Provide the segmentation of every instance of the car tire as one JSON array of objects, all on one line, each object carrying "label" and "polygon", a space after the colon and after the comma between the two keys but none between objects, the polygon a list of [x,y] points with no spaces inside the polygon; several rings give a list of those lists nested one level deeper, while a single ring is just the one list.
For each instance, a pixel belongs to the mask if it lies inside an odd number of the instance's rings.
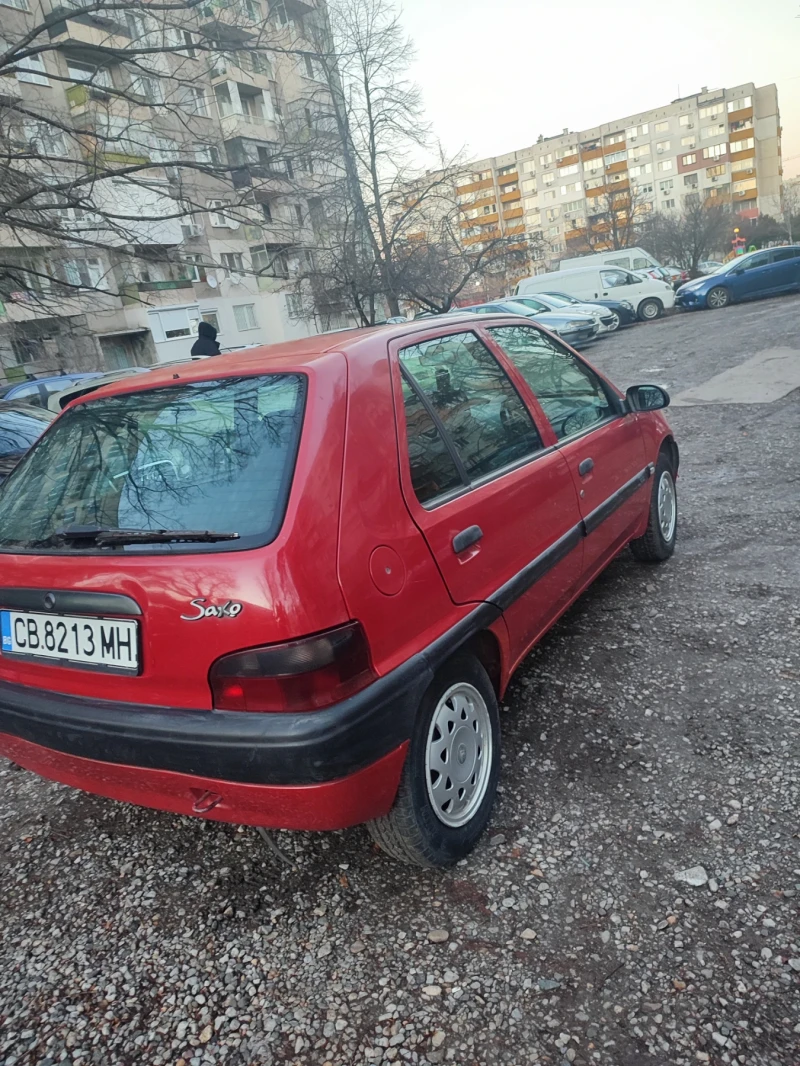
[{"label": "car tire", "polygon": [[706,299],[706,303],[709,309],[721,309],[729,305],[731,301],[729,291],[723,286],[716,286],[707,293]]},{"label": "car tire", "polygon": [[620,327],[620,317],[616,313],[612,313],[612,322],[606,328],[606,333],[612,333],[617,331]]},{"label": "car tire", "polygon": [[635,558],[639,561],[649,563],[658,563],[666,561],[673,555],[677,538],[678,515],[675,482],[675,472],[666,454],[662,452],[657,463],[651,493],[648,524],[645,535],[632,541],[630,547]]},{"label": "car tire", "polygon": [[439,671],[421,701],[394,805],[387,815],[368,823],[369,832],[380,848],[396,859],[420,866],[434,868],[451,866],[472,852],[489,821],[495,797],[500,765],[500,735],[497,697],[488,675],[476,657],[459,653]]},{"label": "car tire", "polygon": [[663,313],[663,305],[660,300],[653,298],[647,298],[639,305],[638,314],[640,321],[653,321],[660,317]]}]

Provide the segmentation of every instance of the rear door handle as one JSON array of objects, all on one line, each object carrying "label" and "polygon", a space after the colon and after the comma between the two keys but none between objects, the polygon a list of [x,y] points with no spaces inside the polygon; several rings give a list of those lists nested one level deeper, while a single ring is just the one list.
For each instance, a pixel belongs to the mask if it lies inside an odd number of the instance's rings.
[{"label": "rear door handle", "polygon": [[579,475],[583,477],[589,474],[594,469],[594,463],[592,458],[585,458],[579,465],[578,469]]},{"label": "rear door handle", "polygon": [[482,529],[477,525],[472,525],[454,536],[452,542],[452,546],[454,553],[459,554],[479,541],[483,535]]}]

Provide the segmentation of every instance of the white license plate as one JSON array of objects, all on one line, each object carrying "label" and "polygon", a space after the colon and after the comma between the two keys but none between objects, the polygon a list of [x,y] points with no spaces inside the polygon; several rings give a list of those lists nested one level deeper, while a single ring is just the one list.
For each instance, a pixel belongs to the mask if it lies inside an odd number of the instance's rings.
[{"label": "white license plate", "polygon": [[138,623],[134,621],[9,611],[4,609],[0,614],[1,654],[29,657],[136,672],[138,668]]}]

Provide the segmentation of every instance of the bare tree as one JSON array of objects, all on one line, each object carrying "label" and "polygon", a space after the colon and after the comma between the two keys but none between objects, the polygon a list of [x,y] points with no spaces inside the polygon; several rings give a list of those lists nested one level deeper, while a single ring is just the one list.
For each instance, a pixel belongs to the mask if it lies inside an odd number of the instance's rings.
[{"label": "bare tree", "polygon": [[734,216],[728,203],[718,204],[691,195],[684,197],[680,214],[662,213],[652,220],[657,227],[659,250],[668,261],[688,271],[693,278],[699,274],[698,266],[701,261],[723,254],[730,250],[729,240],[734,226]]},{"label": "bare tree", "polygon": [[576,227],[580,232],[570,243],[570,250],[578,254],[609,250],[616,250],[635,246],[638,242],[641,229],[647,218],[652,206],[649,198],[636,182],[607,183],[596,195],[587,194],[587,213],[582,225]]}]

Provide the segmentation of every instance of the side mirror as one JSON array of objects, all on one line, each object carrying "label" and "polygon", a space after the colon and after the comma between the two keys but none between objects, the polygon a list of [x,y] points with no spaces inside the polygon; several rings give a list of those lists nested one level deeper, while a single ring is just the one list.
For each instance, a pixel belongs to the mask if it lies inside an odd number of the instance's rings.
[{"label": "side mirror", "polygon": [[650,384],[632,386],[626,390],[626,398],[628,406],[631,411],[651,411],[666,408],[670,403],[670,398],[668,392],[659,386]]}]

